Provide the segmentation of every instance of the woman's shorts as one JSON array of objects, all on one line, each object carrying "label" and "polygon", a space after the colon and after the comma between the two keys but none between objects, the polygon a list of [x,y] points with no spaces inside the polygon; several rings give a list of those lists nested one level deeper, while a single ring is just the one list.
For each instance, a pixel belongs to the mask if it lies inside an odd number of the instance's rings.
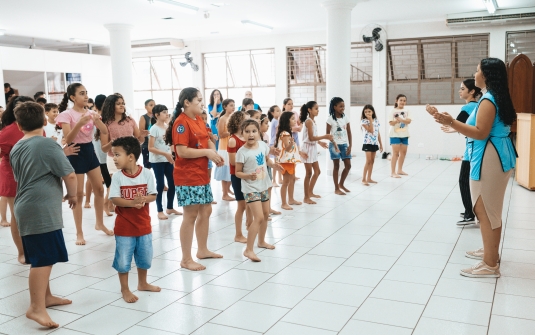
[{"label": "woman's shorts", "polygon": [[363,144],[362,151],[369,152],[377,152],[379,150],[379,146],[377,145],[367,144]]},{"label": "woman's shorts", "polygon": [[241,190],[241,179],[235,176],[236,175],[231,175],[231,184],[234,191],[236,201],[241,201],[245,200],[244,196]]},{"label": "woman's shorts", "polygon": [[26,264],[31,264],[31,267],[41,267],[50,266],[60,262],[68,262],[68,256],[62,231],[63,230],[59,229],[50,232],[39,234],[21,236]]},{"label": "woman's shorts", "polygon": [[115,165],[115,164],[112,157],[108,156],[107,155],[107,159],[106,163],[108,171],[110,175],[114,174],[120,171]]},{"label": "woman's shorts", "polygon": [[210,184],[199,186],[175,186],[175,190],[178,202],[178,206],[185,207],[183,206],[198,205],[211,204],[213,200],[212,190]]},{"label": "woman's shorts", "polygon": [[244,196],[246,203],[250,203],[258,201],[264,202],[269,201],[269,195],[268,190],[267,190],[260,192],[244,193]]},{"label": "woman's shorts", "polygon": [[76,144],[80,149],[77,155],[66,156],[71,164],[76,174],[85,174],[101,165],[95,153],[94,147],[92,142],[87,142],[89,143]]},{"label": "woman's shorts", "polygon": [[280,163],[280,165],[283,169],[282,174],[289,173],[287,174],[294,175],[295,173],[295,163]]},{"label": "woman's shorts", "polygon": [[407,137],[400,138],[394,137],[390,137],[390,145],[395,145],[400,144],[409,146],[409,138]]},{"label": "woman's shorts", "polygon": [[119,236],[115,235],[116,244],[115,255],[112,267],[120,273],[128,273],[131,268],[132,257],[134,257],[135,263],[137,268],[146,270],[150,268],[153,256],[152,237],[152,233],[140,236]]},{"label": "woman's shorts", "polygon": [[329,143],[329,149],[331,160],[336,160],[340,159],[344,160],[347,159],[351,159],[351,153],[347,154],[347,150],[348,146],[347,144],[339,144],[337,145],[339,149],[339,153],[336,152],[333,143]]}]

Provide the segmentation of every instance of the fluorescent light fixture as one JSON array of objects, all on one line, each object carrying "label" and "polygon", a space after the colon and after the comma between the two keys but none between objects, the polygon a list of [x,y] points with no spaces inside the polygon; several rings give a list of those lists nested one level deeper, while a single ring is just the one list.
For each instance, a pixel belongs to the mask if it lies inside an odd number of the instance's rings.
[{"label": "fluorescent light fixture", "polygon": [[200,8],[172,0],[149,0],[150,3],[165,5],[167,8],[169,4],[170,5],[174,7],[172,8],[189,14],[197,14]]},{"label": "fluorescent light fixture", "polygon": [[496,10],[498,7],[496,0],[483,0],[487,9],[487,10],[490,14],[494,14],[496,11]]},{"label": "fluorescent light fixture", "polygon": [[101,42],[75,38],[71,38],[68,40],[72,43],[87,44],[98,45],[102,45],[106,44]]},{"label": "fluorescent light fixture", "polygon": [[0,29],[0,36],[6,35],[5,34],[6,30],[2,29]]},{"label": "fluorescent light fixture", "polygon": [[263,31],[271,32],[273,29],[274,28],[263,24],[248,20],[242,20],[241,22],[242,24],[250,26],[254,28],[259,29]]}]

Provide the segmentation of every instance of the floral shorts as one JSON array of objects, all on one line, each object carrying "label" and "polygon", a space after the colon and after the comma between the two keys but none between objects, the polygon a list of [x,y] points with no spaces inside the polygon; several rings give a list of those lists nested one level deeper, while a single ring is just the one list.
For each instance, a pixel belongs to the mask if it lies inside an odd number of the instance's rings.
[{"label": "floral shorts", "polygon": [[192,205],[196,205],[211,204],[213,200],[212,190],[210,184],[199,186],[176,186],[175,188],[177,199],[178,205],[182,207]]},{"label": "floral shorts", "polygon": [[244,193],[244,196],[246,203],[249,203],[258,201],[265,202],[269,200],[269,195],[268,190],[267,190],[260,192]]}]

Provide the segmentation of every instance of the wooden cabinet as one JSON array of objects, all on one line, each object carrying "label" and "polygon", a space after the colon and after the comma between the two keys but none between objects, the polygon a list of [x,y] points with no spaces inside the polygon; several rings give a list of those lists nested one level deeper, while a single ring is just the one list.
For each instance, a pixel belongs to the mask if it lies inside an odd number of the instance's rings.
[{"label": "wooden cabinet", "polygon": [[516,169],[516,181],[522,186],[530,190],[535,190],[535,114],[527,113],[519,113],[517,116],[517,149],[518,155]]}]

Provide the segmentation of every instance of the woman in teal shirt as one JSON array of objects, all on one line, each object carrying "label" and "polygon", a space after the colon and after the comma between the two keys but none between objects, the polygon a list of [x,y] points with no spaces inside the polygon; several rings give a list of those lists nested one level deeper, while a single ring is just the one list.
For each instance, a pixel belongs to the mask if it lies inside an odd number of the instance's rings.
[{"label": "woman in teal shirt", "polygon": [[[217,123],[219,120],[220,113],[224,110],[222,104],[223,98],[221,92],[216,89],[211,92],[208,108],[208,111],[211,117],[210,123],[210,127],[214,135],[218,135]],[[219,139],[216,142],[216,151],[218,148]]]},{"label": "woman in teal shirt", "polygon": [[473,251],[467,251],[465,257],[482,260],[473,267],[461,270],[460,275],[477,278],[489,277],[494,278],[500,277],[499,246],[501,240],[502,222],[501,218],[505,191],[516,162],[516,152],[510,137],[510,127],[516,118],[516,114],[509,93],[506,67],[502,60],[494,58],[486,58],[481,61],[475,74],[475,83],[484,93],[477,107],[464,124],[455,120],[448,113],[437,113],[433,115],[437,122],[449,126],[464,135],[468,137],[468,157],[470,161],[470,187],[474,211],[480,223],[483,244],[483,248]]}]

